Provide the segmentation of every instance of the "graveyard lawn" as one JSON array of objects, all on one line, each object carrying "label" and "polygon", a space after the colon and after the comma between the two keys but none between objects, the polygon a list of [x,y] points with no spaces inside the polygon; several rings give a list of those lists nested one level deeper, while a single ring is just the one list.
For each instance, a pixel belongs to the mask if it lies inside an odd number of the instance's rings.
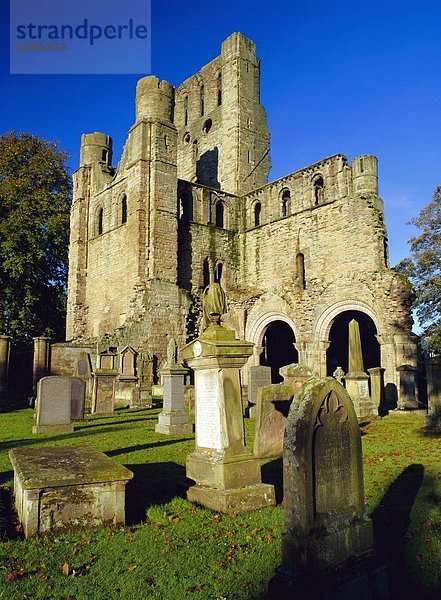
[{"label": "graveyard lawn", "polygon": [[[283,511],[281,506],[240,515],[220,515],[191,504],[184,499],[189,482],[185,477],[185,458],[194,448],[194,435],[166,436],[154,432],[160,410],[117,410],[112,417],[94,416],[77,425],[73,434],[32,435],[33,411],[25,408],[0,415],[0,526],[4,540],[0,545],[0,595],[1,599],[48,598],[64,599],[151,598],[176,600],[183,598],[230,600],[262,598],[279,560]],[[388,565],[392,597],[436,598],[439,593],[441,566],[441,439],[424,430],[424,418],[420,415],[390,415],[383,419],[362,425],[365,489],[368,512],[373,516],[377,548],[382,552]],[[12,487],[13,474],[7,451],[16,446],[46,447],[54,445],[89,445],[104,452],[133,471],[136,477],[127,486],[127,527],[45,536],[25,541],[12,522],[8,490]],[[281,498],[281,460],[270,460],[262,465],[263,482],[275,484],[279,503]],[[247,445],[252,449],[253,421],[246,419]]]}]

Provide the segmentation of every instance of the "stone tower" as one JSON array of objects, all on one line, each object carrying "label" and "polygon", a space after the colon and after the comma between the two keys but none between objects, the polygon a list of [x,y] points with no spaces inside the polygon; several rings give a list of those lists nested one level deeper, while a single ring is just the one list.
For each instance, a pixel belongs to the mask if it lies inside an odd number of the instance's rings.
[{"label": "stone tower", "polygon": [[178,176],[183,179],[220,189],[226,192],[239,195],[266,184],[270,167],[269,152],[269,133],[264,109],[260,104],[260,61],[256,56],[255,44],[240,33],[234,33],[223,42],[221,54],[180,86],[176,92],[176,107],[175,122],[178,129]]}]

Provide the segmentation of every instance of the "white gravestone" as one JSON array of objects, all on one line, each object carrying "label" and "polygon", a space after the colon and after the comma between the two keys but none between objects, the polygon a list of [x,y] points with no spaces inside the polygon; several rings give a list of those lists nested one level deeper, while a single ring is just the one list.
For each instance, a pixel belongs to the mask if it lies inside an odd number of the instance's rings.
[{"label": "white gravestone", "polygon": [[69,378],[55,376],[43,377],[38,383],[37,390],[37,419],[36,426],[33,427],[33,433],[66,432],[74,431],[71,422],[71,382]]}]

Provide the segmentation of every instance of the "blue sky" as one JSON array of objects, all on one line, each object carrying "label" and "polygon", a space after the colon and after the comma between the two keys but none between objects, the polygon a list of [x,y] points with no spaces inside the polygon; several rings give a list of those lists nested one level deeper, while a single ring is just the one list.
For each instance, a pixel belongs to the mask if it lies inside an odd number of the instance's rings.
[{"label": "blue sky", "polygon": [[[267,3],[228,0],[211,2],[196,0],[163,2],[152,0],[152,73],[177,85],[218,54],[222,40],[234,31],[241,31],[255,42],[262,62],[262,103],[266,107],[271,134],[272,180],[338,152],[351,158],[361,154],[375,154],[379,159],[380,193],[384,201],[390,244],[391,265],[407,254],[406,242],[414,230],[405,223],[430,202],[435,185],[441,184],[440,160],[441,94],[441,9],[439,2],[378,0],[366,2],[278,1]],[[115,148],[114,162],[118,161],[128,130],[134,119],[134,97],[137,75],[9,75],[9,9],[7,0],[0,0],[0,86],[1,94],[0,133],[10,130],[28,131],[59,142],[69,155],[69,164],[73,171],[78,166],[80,137],[83,132],[101,131],[113,136]]]}]

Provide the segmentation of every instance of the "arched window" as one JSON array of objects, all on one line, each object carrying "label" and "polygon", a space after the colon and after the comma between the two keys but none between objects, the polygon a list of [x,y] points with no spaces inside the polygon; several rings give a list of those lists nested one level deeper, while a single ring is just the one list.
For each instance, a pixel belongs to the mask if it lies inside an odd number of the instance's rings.
[{"label": "arched window", "polygon": [[187,126],[188,124],[188,95],[185,95],[183,100],[184,116],[184,125]]},{"label": "arched window", "polygon": [[282,191],[282,217],[287,217],[290,213],[290,211],[291,197],[289,188]]},{"label": "arched window", "polygon": [[216,202],[215,211],[215,226],[223,228],[224,226],[224,206],[223,202],[220,200]]},{"label": "arched window", "polygon": [[318,176],[314,179],[313,183],[314,187],[314,193],[315,205],[318,205],[324,202],[324,181],[322,176]]},{"label": "arched window", "polygon": [[214,282],[220,284],[221,282],[223,266],[222,262],[218,262],[216,265],[215,269]]},{"label": "arched window", "polygon": [[97,234],[100,235],[103,233],[103,208],[100,208],[98,211],[97,222]]},{"label": "arched window", "polygon": [[301,289],[306,289],[305,266],[304,258],[304,254],[302,253],[298,253],[296,257],[297,278]]},{"label": "arched window", "polygon": [[179,205],[180,218],[181,222],[188,224],[193,218],[193,207],[192,198],[190,194],[186,192],[181,195]]},{"label": "arched window", "polygon": [[259,226],[261,223],[261,204],[262,203],[258,202],[254,205],[254,226]]},{"label": "arched window", "polygon": [[203,288],[205,289],[210,283],[210,264],[209,259],[208,257],[204,259],[203,266]]},{"label": "arched window", "polygon": [[200,114],[202,117],[205,113],[205,93],[204,84],[201,84],[200,89]]},{"label": "arched window", "polygon": [[223,73],[219,72],[217,78],[217,104],[219,107],[222,103],[222,74]]},{"label": "arched window", "polygon": [[197,161],[199,152],[198,144],[198,140],[194,140],[193,143],[193,160],[196,161]]},{"label": "arched window", "polygon": [[127,198],[124,194],[121,200],[121,224],[125,224],[127,221]]}]

